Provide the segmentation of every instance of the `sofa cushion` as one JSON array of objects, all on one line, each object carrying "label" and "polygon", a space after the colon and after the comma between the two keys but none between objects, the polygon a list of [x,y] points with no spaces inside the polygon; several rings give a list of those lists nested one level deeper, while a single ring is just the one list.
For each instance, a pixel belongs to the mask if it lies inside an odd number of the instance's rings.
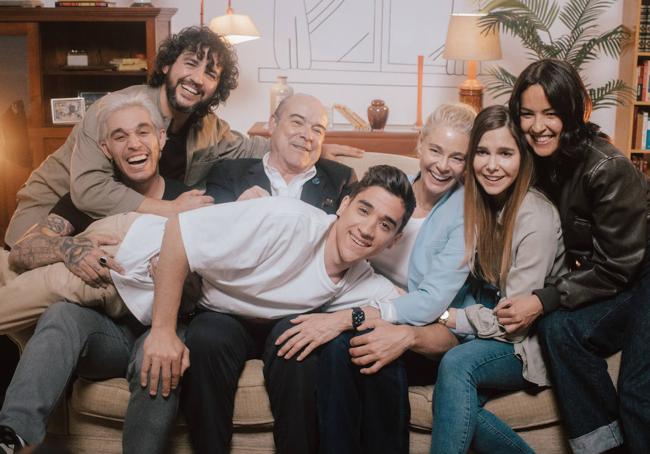
[{"label": "sofa cushion", "polygon": [[[515,430],[529,429],[543,426],[554,423],[559,422],[559,414],[553,393],[548,388],[535,393],[521,391],[502,395],[487,402],[486,408],[492,412]],[[414,386],[409,388],[409,399],[411,407],[411,427],[427,431],[431,429],[433,420],[432,411],[433,386]],[[618,375],[620,360],[620,352],[607,359],[609,373],[615,383]]]},{"label": "sofa cushion", "polygon": [[[128,382],[122,378],[118,378],[101,381],[93,381],[80,378],[74,384],[70,403],[74,411],[83,415],[116,421],[123,421],[129,398]],[[246,364],[239,381],[236,395],[233,421],[234,427],[272,427],[273,419],[270,407],[270,403],[265,389],[262,368],[262,362],[258,360],[249,360]],[[179,422],[184,425],[183,419]]]},{"label": "sofa cushion", "polygon": [[[537,427],[559,421],[556,405],[552,393],[548,388],[536,394],[531,394],[521,391],[504,395],[490,400],[485,407],[516,430]],[[418,386],[409,388],[409,399],[411,407],[411,425],[415,428],[427,431],[431,430],[433,420],[432,413],[432,406],[433,386]]]}]

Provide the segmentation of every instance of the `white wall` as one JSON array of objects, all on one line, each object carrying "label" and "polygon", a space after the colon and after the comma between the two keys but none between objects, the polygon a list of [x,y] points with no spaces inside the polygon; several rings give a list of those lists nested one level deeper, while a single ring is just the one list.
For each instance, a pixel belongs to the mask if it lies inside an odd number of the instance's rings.
[{"label": "white wall", "polygon": [[[443,42],[450,10],[457,12],[471,12],[475,3],[471,0],[336,0],[329,2],[314,0],[233,0],[234,11],[250,15],[262,35],[261,39],[237,45],[240,65],[239,87],[233,93],[225,106],[220,107],[219,114],[229,122],[234,129],[245,131],[256,121],[266,120],[268,116],[269,90],[276,73],[288,73],[290,83],[296,91],[311,93],[320,98],[325,104],[344,103],[364,118],[367,106],[373,98],[383,98],[390,108],[389,124],[411,124],[415,121],[416,99],[416,64],[415,55],[435,53],[441,37]],[[290,14],[304,5],[308,11],[333,3],[342,7],[336,11],[332,8],[324,13],[333,13],[328,27],[326,22],[311,43],[313,61],[325,55],[328,46],[337,51],[361,34],[360,30],[368,30],[375,39],[375,65],[367,72],[362,64],[335,64],[314,62],[310,69],[277,70],[278,58],[274,49],[274,7],[286,8]],[[465,78],[446,74],[451,68],[441,57],[436,60],[426,57],[423,102],[425,115],[440,103],[457,99],[457,85]],[[153,0],[154,6],[178,8],[172,22],[172,29],[175,33],[184,27],[199,24],[199,0]],[[529,63],[517,40],[502,35],[503,60],[498,63],[516,74]],[[605,57],[589,66],[586,75],[587,82],[595,84],[618,76],[618,62]],[[614,108],[594,113],[593,120],[601,125],[606,132],[613,134],[615,117]],[[600,22],[600,29],[609,28],[621,22],[622,2],[616,2]],[[227,0],[210,0],[205,2],[206,23],[214,16],[224,14]],[[372,52],[362,47],[370,42],[367,38],[355,51],[369,56]],[[486,96],[485,105],[502,102],[506,99],[493,100]],[[118,0],[118,6],[128,6],[130,1]],[[341,116],[335,116],[335,122],[344,122]],[[317,70],[314,65],[326,66]],[[562,5],[567,0],[558,0]],[[390,61],[400,60],[394,65]],[[47,5],[54,1],[46,0]]]}]

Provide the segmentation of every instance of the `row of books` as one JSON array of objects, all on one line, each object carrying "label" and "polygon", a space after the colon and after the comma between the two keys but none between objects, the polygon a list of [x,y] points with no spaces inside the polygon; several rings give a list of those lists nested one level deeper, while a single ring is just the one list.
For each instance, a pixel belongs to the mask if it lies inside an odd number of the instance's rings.
[{"label": "row of books", "polygon": [[638,111],[636,115],[633,127],[634,131],[634,137],[633,148],[643,150],[650,149],[650,138],[649,123],[648,125],[649,118],[648,111]]},{"label": "row of books", "polygon": [[66,0],[62,1],[56,1],[55,4],[56,7],[104,7],[115,6],[116,1],[94,0]]},{"label": "row of books", "polygon": [[636,100],[645,102],[650,101],[650,60],[645,60],[638,65],[636,69],[637,73]]},{"label": "row of books", "polygon": [[639,52],[650,52],[650,0],[643,0],[641,4],[640,18],[639,31]]}]

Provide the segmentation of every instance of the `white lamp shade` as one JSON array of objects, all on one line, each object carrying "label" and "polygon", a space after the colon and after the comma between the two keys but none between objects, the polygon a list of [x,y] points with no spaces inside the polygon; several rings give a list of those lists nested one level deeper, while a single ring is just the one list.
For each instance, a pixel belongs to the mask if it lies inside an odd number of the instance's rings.
[{"label": "white lamp shade", "polygon": [[249,16],[238,14],[226,14],[212,19],[208,27],[216,33],[224,37],[232,44],[236,44],[260,38],[260,33]]},{"label": "white lamp shade", "polygon": [[488,33],[484,33],[479,25],[480,18],[486,16],[483,14],[452,14],[450,18],[443,57],[448,60],[473,60],[477,61],[496,60],[501,59],[502,54],[501,51],[498,29],[495,28]]}]

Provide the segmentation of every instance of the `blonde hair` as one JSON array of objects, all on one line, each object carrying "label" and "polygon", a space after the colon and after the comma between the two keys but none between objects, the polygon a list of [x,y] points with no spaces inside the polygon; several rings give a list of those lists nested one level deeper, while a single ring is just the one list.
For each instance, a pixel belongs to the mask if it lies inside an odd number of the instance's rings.
[{"label": "blonde hair", "polygon": [[457,131],[469,136],[471,131],[476,114],[473,108],[466,104],[460,103],[455,103],[451,104],[442,104],[435,109],[427,118],[420,132],[418,140],[418,147],[429,134],[437,127],[443,125],[448,126]]},{"label": "blonde hair", "polygon": [[99,107],[97,116],[99,128],[98,140],[101,142],[106,140],[109,132],[107,129],[107,119],[114,113],[121,110],[132,107],[139,107],[145,109],[149,114],[152,123],[156,130],[165,129],[165,122],[159,110],[145,93],[138,93],[135,95],[127,95],[120,93],[113,93],[103,97],[98,101]]}]

